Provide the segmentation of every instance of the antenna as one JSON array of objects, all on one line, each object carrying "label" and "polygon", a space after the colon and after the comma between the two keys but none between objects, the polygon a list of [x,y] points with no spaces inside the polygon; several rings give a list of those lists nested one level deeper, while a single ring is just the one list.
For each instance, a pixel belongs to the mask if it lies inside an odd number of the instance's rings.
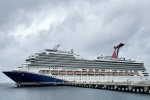
[{"label": "antenna", "polygon": [[54,45],[53,49],[55,50],[59,50],[57,49],[61,46],[60,41],[59,39],[59,43],[56,45]]},{"label": "antenna", "polygon": [[53,49],[55,50],[59,50],[57,49],[62,45],[58,44],[56,45],[54,45]]}]

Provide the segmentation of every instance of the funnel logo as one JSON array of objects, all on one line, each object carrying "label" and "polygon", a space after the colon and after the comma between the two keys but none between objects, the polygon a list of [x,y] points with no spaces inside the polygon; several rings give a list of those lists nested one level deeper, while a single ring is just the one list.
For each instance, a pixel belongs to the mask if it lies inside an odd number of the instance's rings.
[{"label": "funnel logo", "polygon": [[114,51],[111,57],[112,58],[118,58],[119,50],[122,46],[124,46],[123,42],[122,44],[121,42],[118,46],[114,46]]}]

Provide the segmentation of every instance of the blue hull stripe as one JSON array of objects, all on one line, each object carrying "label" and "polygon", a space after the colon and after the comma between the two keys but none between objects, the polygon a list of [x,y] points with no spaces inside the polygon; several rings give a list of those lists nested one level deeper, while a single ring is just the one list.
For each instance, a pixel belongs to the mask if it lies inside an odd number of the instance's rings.
[{"label": "blue hull stripe", "polygon": [[48,76],[40,74],[33,73],[27,72],[23,72],[17,71],[19,72],[10,71],[8,72],[2,72],[10,78],[17,83],[22,82],[68,82],[64,80],[63,80]]}]

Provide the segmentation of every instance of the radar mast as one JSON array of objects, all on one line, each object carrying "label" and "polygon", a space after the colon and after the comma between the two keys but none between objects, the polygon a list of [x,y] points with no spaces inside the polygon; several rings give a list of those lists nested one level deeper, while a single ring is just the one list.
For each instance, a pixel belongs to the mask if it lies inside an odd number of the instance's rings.
[{"label": "radar mast", "polygon": [[57,49],[62,45],[58,44],[56,45],[54,45],[53,49],[55,50],[59,50]]}]

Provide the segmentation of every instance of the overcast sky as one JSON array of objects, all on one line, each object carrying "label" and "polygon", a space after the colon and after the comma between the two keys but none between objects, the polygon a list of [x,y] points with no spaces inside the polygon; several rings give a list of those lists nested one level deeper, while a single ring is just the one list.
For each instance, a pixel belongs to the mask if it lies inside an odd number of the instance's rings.
[{"label": "overcast sky", "polygon": [[[67,50],[74,49],[75,53],[80,55],[83,57],[96,59],[97,56],[102,54],[111,56],[113,51],[113,47],[119,43],[123,43],[126,45],[120,50],[119,57],[124,57],[127,59],[131,59],[136,60],[141,62],[144,61],[144,65],[150,74],[150,10],[150,0],[87,0],[12,0],[1,0],[0,5],[0,54],[1,52],[0,61],[0,70],[11,70],[19,66],[24,63],[28,56],[46,48],[52,48],[56,44],[60,43],[62,45],[60,49]],[[2,77],[6,75],[0,74],[0,82],[11,81],[6,77]],[[4,68],[2,67],[4,63]]]}]

